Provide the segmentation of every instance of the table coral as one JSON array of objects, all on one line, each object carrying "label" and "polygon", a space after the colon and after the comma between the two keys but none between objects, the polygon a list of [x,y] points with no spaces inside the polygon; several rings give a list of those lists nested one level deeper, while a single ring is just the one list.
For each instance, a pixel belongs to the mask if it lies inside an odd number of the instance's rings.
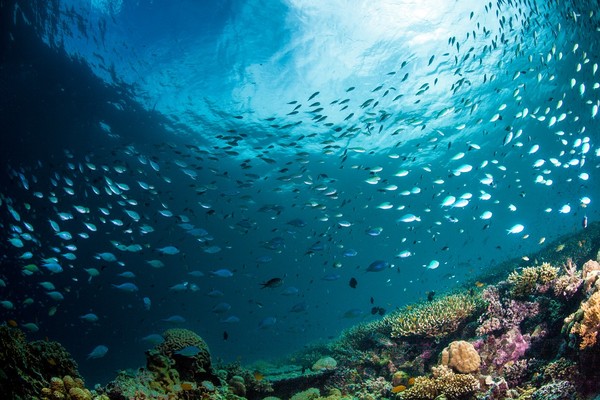
[{"label": "table coral", "polygon": [[414,305],[395,312],[386,317],[392,328],[392,337],[420,336],[435,338],[440,338],[456,331],[460,325],[470,317],[481,306],[481,301],[479,295],[472,295],[465,293],[461,293],[443,297],[433,301]]}]

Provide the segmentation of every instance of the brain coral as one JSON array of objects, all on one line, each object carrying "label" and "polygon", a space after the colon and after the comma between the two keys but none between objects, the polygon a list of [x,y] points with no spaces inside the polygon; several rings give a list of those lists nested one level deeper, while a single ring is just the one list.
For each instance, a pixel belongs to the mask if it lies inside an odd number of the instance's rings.
[{"label": "brain coral", "polygon": [[454,341],[442,351],[441,364],[449,367],[460,373],[469,373],[477,371],[480,367],[481,359],[477,351],[471,343],[464,341]]},{"label": "brain coral", "polygon": [[[182,380],[195,381],[200,380],[213,379],[212,373],[210,352],[206,342],[199,336],[190,329],[168,329],[163,334],[164,341],[147,353],[147,366],[154,371],[159,371],[162,376],[169,376],[174,375],[174,369]],[[191,349],[191,353],[186,352],[192,346],[198,349]],[[183,354],[179,353],[183,349]]]},{"label": "brain coral", "polygon": [[201,337],[191,330],[176,328],[167,330],[162,334],[164,341],[156,346],[155,349],[158,353],[171,357],[178,351],[190,346],[194,346],[198,348],[199,352],[194,358],[204,361],[203,366],[210,367],[211,361],[208,345],[206,343]]}]

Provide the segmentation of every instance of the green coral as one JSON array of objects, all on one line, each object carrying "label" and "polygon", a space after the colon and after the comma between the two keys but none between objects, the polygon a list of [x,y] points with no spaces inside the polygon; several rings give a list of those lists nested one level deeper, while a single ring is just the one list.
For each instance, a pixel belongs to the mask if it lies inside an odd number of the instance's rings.
[{"label": "green coral", "polygon": [[433,301],[414,305],[408,306],[401,310],[393,312],[384,319],[391,325],[391,336],[396,338],[415,336],[435,338],[440,338],[456,331],[460,325],[475,313],[482,306],[482,301],[479,294],[473,293],[461,293],[445,296]]},{"label": "green coral", "polygon": [[511,295],[518,298],[526,297],[535,293],[544,291],[545,288],[558,278],[559,268],[554,267],[548,263],[542,263],[541,265],[532,267],[526,267],[521,270],[521,272],[515,271],[509,274],[507,281],[511,286]]}]

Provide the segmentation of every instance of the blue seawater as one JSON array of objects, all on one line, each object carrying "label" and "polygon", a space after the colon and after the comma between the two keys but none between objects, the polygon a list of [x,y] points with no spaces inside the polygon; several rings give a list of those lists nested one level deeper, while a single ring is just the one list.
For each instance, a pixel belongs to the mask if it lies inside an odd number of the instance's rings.
[{"label": "blue seawater", "polygon": [[[55,0],[40,2],[2,1],[2,29],[0,120],[2,125],[0,207],[1,247],[0,298],[15,305],[2,314],[22,325],[35,321],[40,330],[29,335],[60,341],[74,354],[89,384],[111,380],[115,370],[143,365],[149,338],[171,327],[191,328],[206,340],[215,359],[249,361],[282,356],[311,342],[333,338],[344,329],[435,293],[470,284],[500,262],[533,253],[561,235],[572,233],[599,219],[598,108],[600,104],[597,2],[529,0],[477,1],[279,1]],[[100,342],[110,350],[101,358],[86,357]],[[284,282],[261,289],[261,284],[277,277]],[[54,295],[48,295],[40,282],[52,282]],[[99,318],[92,323],[80,318],[91,312]],[[115,289],[124,283],[138,291]],[[113,253],[110,261],[95,255]],[[35,268],[60,264],[61,269]]]}]

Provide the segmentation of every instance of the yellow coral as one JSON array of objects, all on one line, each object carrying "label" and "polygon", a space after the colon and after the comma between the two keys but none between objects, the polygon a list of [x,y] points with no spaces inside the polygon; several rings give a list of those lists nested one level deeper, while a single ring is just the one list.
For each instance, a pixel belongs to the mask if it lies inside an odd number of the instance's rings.
[{"label": "yellow coral", "polygon": [[559,269],[546,262],[545,262],[538,266],[523,268],[520,273],[516,271],[510,273],[507,280],[512,286],[511,290],[511,294],[516,297],[524,297],[536,293],[537,289],[542,286],[547,285],[554,281],[558,276]]},{"label": "yellow coral", "polygon": [[583,312],[583,316],[581,321],[574,323],[570,333],[577,334],[581,337],[580,349],[584,349],[596,344],[597,336],[600,329],[600,291],[593,294],[588,300],[582,303],[581,308]]},{"label": "yellow coral", "polygon": [[400,394],[402,400],[434,400],[439,394],[438,386],[435,380],[427,377],[416,377],[414,383],[414,385]]}]

